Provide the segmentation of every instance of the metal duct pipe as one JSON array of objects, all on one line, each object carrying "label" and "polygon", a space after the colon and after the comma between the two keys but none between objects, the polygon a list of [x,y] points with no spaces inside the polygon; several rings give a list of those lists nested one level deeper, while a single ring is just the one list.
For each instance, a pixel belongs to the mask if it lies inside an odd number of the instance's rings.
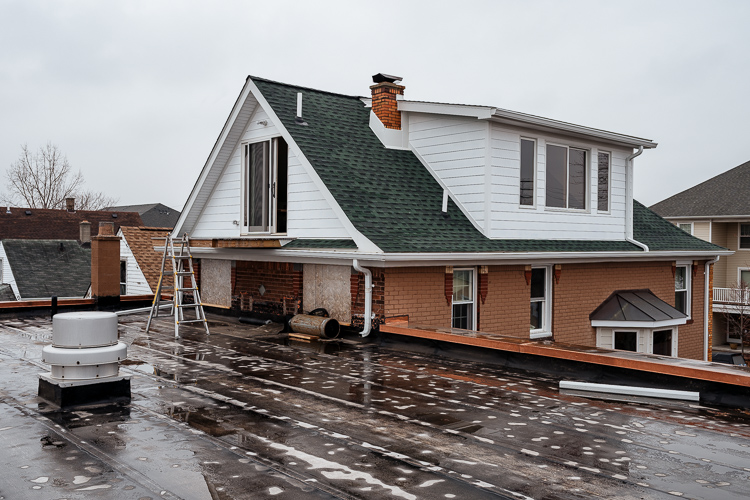
[{"label": "metal duct pipe", "polygon": [[365,294],[364,326],[363,331],[359,333],[363,337],[370,335],[372,320],[372,291],[373,287],[372,282],[372,274],[370,270],[359,266],[357,259],[353,259],[353,267],[355,270],[364,274],[365,278],[364,290]]},{"label": "metal duct pipe", "polygon": [[340,325],[336,319],[310,315],[301,314],[295,316],[290,320],[289,325],[292,330],[297,333],[303,333],[313,335],[317,335],[321,337],[330,339],[335,338],[339,335]]}]

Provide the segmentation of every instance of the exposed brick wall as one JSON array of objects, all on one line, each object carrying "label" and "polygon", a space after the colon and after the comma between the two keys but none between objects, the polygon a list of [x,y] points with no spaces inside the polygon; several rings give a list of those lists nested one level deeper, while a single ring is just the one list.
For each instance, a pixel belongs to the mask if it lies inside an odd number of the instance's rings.
[{"label": "exposed brick wall", "polygon": [[397,95],[403,95],[405,87],[403,86],[388,82],[383,82],[370,87],[372,94],[372,110],[380,120],[386,128],[401,130],[401,114],[398,110]]},{"label": "exposed brick wall", "polygon": [[480,327],[482,331],[493,332],[519,338],[529,338],[530,308],[530,285],[527,285],[524,273],[524,266],[520,265],[511,266],[490,266],[488,276],[488,292],[485,304],[481,306],[480,321]]},{"label": "exposed brick wall", "polygon": [[[237,261],[232,270],[232,308],[239,311],[241,298],[243,294],[252,296],[254,312],[260,312],[276,314],[283,314],[284,297],[286,298],[288,306],[294,301],[301,301],[302,295],[302,267],[289,263],[274,263],[243,261]],[[259,290],[261,284],[266,289],[262,297]]]},{"label": "exposed brick wall", "polygon": [[[378,330],[380,324],[383,324],[385,316],[385,273],[383,269],[369,268],[372,274],[373,287],[372,294],[372,312],[376,315],[372,322],[372,327],[374,331]],[[352,300],[351,304],[352,318],[351,323],[354,328],[364,328],[364,291],[365,277],[362,273],[351,274],[350,287]]]},{"label": "exposed brick wall", "polygon": [[385,268],[385,317],[408,315],[410,324],[419,325],[445,327],[451,327],[451,306],[447,304],[444,291],[445,281],[445,266],[437,266],[433,267],[405,268]]},{"label": "exposed brick wall", "polygon": [[[558,284],[553,285],[553,331],[555,340],[561,342],[588,345],[596,345],[596,329],[590,326],[589,314],[609,296],[613,291],[621,289],[650,289],[655,295],[669,304],[674,305],[674,278],[672,274],[672,262],[642,262],[632,263],[563,264]],[[692,324],[679,326],[679,355],[686,358],[703,359],[703,262],[699,262],[696,274],[692,278]]]}]

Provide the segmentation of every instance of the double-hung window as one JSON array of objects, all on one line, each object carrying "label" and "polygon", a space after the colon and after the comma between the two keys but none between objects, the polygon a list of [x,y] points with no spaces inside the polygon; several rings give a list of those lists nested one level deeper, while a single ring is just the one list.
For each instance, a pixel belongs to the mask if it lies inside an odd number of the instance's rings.
[{"label": "double-hung window", "polygon": [[452,328],[471,329],[475,329],[475,310],[474,269],[454,269],[453,274],[452,322]]},{"label": "double-hung window", "polygon": [[546,206],[551,207],[586,210],[586,179],[587,151],[570,147],[547,144],[546,149]]},{"label": "double-hung window", "polygon": [[544,336],[548,335],[551,331],[551,308],[550,291],[551,285],[549,271],[547,267],[539,267],[537,268],[532,268],[530,284],[531,291],[530,296],[530,330],[532,338]]},{"label": "double-hung window", "polygon": [[597,192],[597,210],[601,212],[609,212],[609,197],[610,175],[610,153],[604,152],[598,152],[597,181],[598,185]]},{"label": "double-hung window", "polygon": [[739,249],[750,249],[750,224],[740,224],[739,238]]},{"label": "double-hung window", "polygon": [[675,308],[690,317],[690,265],[677,265],[675,269]]},{"label": "double-hung window", "polygon": [[287,224],[287,180],[288,148],[283,138],[276,138],[272,140],[242,145],[243,161],[243,188],[242,227],[243,232],[280,233],[285,233]]},{"label": "double-hung window", "polygon": [[535,164],[535,141],[530,139],[525,139],[521,138],[520,165],[520,205],[525,206],[532,206],[535,204],[534,195]]},{"label": "double-hung window", "polygon": [[693,224],[691,223],[679,223],[678,226],[680,229],[692,235],[693,231]]},{"label": "double-hung window", "polygon": [[120,260],[120,295],[127,295],[127,260]]}]

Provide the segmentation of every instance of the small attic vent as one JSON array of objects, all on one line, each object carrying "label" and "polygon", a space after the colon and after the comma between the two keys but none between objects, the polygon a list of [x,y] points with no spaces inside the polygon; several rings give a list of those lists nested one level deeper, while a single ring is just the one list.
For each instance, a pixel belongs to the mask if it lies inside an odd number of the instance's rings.
[{"label": "small attic vent", "polygon": [[380,83],[386,82],[390,83],[396,83],[401,81],[404,79],[401,77],[380,73],[372,76],[373,83]]},{"label": "small attic vent", "polygon": [[112,216],[112,218],[116,218],[118,217],[117,213],[113,213]]},{"label": "small attic vent", "polygon": [[26,210],[25,213],[25,215],[29,216],[33,214],[32,213],[30,210]]}]

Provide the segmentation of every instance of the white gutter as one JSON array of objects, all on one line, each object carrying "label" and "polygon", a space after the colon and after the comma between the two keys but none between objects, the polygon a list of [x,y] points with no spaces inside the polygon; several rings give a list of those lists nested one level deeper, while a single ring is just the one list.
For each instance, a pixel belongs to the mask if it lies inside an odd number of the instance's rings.
[{"label": "white gutter", "polygon": [[353,259],[353,268],[357,271],[363,273],[365,276],[365,280],[364,289],[365,293],[364,308],[365,306],[364,315],[364,328],[360,334],[363,338],[369,335],[371,330],[372,316],[372,274],[370,270],[359,266],[357,259]]},{"label": "white gutter", "polygon": [[632,160],[643,153],[644,146],[640,145],[638,151],[632,154],[625,159],[626,171],[626,200],[629,200],[626,206],[626,241],[635,244],[641,248],[646,252],[650,251],[649,250],[648,246],[640,242],[636,241],[633,237],[633,228],[634,224],[633,217],[633,185],[634,177],[633,164]]},{"label": "white gutter", "polygon": [[709,275],[710,271],[709,266],[718,262],[721,255],[717,255],[712,261],[706,261],[705,266],[704,283],[705,281],[704,308],[704,354],[703,361],[710,361],[708,358],[708,344],[709,338],[708,334],[709,308]]}]

